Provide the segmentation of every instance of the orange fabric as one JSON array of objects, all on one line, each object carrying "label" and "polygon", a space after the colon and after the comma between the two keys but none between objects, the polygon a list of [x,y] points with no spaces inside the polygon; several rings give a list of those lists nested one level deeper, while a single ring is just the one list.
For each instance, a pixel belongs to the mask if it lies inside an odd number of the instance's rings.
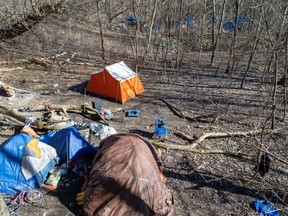
[{"label": "orange fabric", "polygon": [[137,75],[130,78],[122,82],[120,82],[111,76],[111,75],[105,68],[102,72],[98,73],[91,74],[91,76],[87,86],[87,91],[93,93],[103,96],[105,96],[115,100],[116,101],[121,103],[125,103],[128,99],[132,98],[141,93],[144,92],[144,88],[141,82],[139,77]]},{"label": "orange fabric", "polygon": [[40,136],[36,134],[36,132],[30,127],[24,127],[20,132],[26,133],[27,134],[33,137],[34,138],[39,138]]},{"label": "orange fabric", "polygon": [[41,157],[41,151],[38,147],[38,140],[34,139],[32,139],[27,145],[26,147],[28,148],[35,153],[35,156],[39,158]]}]

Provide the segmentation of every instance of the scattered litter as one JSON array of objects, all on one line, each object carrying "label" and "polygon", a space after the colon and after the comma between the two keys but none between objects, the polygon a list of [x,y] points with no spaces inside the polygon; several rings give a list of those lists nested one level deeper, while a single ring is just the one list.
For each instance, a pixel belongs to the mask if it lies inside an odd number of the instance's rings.
[{"label": "scattered litter", "polygon": [[29,203],[33,204],[42,203],[44,200],[44,196],[40,191],[36,190],[31,190],[29,191],[28,191],[25,197],[25,198]]},{"label": "scattered litter", "polygon": [[268,153],[264,153],[261,157],[260,163],[258,169],[258,171],[263,178],[269,171],[271,160],[271,158]]},{"label": "scattered litter", "polygon": [[254,206],[256,211],[261,215],[259,216],[280,216],[279,212],[276,209],[272,204],[265,200],[257,200],[253,203],[253,207]]},{"label": "scattered litter", "polygon": [[83,205],[84,196],[84,192],[80,192],[82,193],[78,193],[76,197],[77,206],[78,205]]},{"label": "scattered litter", "polygon": [[33,123],[33,122],[37,120],[37,118],[35,117],[27,117],[25,120],[25,126],[23,127],[30,127]]},{"label": "scattered litter", "polygon": [[110,120],[114,118],[114,117],[110,109],[106,109],[108,110],[101,110],[101,111],[104,116],[104,117],[106,120]]},{"label": "scattered litter", "polygon": [[104,125],[103,124],[103,128],[99,131],[99,135],[101,140],[105,139],[105,138],[118,133],[116,131],[113,127],[111,127]]},{"label": "scattered litter", "polygon": [[135,109],[131,109],[126,111],[126,116],[129,117],[139,117],[140,113],[140,111]]},{"label": "scattered litter", "polygon": [[168,126],[166,118],[164,114],[162,113],[158,114],[155,118],[155,132],[157,136],[161,139],[164,138],[166,138],[168,133]]},{"label": "scattered litter", "polygon": [[61,174],[57,172],[54,172],[50,174],[49,175],[47,179],[44,183],[48,185],[51,185],[55,187],[59,187],[58,186],[60,182],[61,176]]},{"label": "scattered litter", "polygon": [[[83,137],[89,136],[89,137],[93,135],[98,136],[99,136],[101,140],[106,138],[106,137],[110,136],[114,134],[117,134],[117,131],[112,127],[104,125],[100,123],[92,122],[91,123],[87,122],[84,122],[80,123],[76,123],[76,125],[79,129],[79,127],[84,128],[89,128],[90,130],[89,134]],[[84,132],[80,133],[82,134],[82,135],[86,133]]]},{"label": "scattered litter", "polygon": [[92,103],[92,107],[98,111],[101,111],[102,107],[102,101],[99,99],[95,100],[93,100]]},{"label": "scattered litter", "polygon": [[15,195],[14,196],[10,194],[2,193],[1,195],[3,198],[3,200],[8,209],[10,215],[21,215],[20,212],[23,206],[27,205],[28,203],[33,205],[36,204],[43,203],[45,200],[44,196],[40,191],[36,190],[31,190],[27,189],[29,190],[21,190]]}]

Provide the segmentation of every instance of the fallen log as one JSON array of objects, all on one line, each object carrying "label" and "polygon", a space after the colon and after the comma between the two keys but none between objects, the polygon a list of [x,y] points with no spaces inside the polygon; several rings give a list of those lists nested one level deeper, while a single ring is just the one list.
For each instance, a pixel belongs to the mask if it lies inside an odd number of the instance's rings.
[{"label": "fallen log", "polygon": [[[58,130],[68,127],[66,126],[70,126],[68,122],[49,123],[44,121],[40,119],[36,119],[31,125],[40,129],[54,130]],[[15,109],[11,109],[7,107],[0,105],[0,113],[11,117],[23,123],[25,123],[27,116]],[[105,122],[108,124],[106,120],[101,116],[100,116],[103,120]],[[90,110],[94,110],[93,108]],[[96,113],[95,111],[94,113]]]},{"label": "fallen log", "polygon": [[[15,119],[23,123],[25,123],[27,116],[23,115],[24,114],[20,112],[15,109],[11,109],[7,107],[0,105],[0,113],[7,115],[14,118]],[[31,124],[34,126],[40,129],[57,130],[59,130],[65,128],[65,126],[64,125],[54,124],[48,124],[48,123],[41,120],[36,120]]]},{"label": "fallen log", "polygon": [[65,105],[49,104],[48,103],[47,108],[51,110],[62,111],[67,118],[68,114],[67,111],[77,111],[88,112],[90,114],[94,114],[98,115],[98,117],[102,120],[104,124],[109,125],[109,124],[104,117],[99,111],[95,109],[87,103],[83,103],[85,104],[77,105]]},{"label": "fallen log", "polygon": [[[205,133],[196,139],[195,141],[188,145],[179,145],[166,143],[160,142],[152,141],[152,144],[160,148],[162,148],[172,150],[188,151],[203,154],[226,154],[224,153],[228,151],[216,150],[207,151],[203,150],[195,150],[195,146],[196,147],[203,141],[208,138],[225,138],[235,136],[242,136],[253,135],[258,134],[263,132],[263,129],[257,129],[259,130],[247,131],[242,131],[222,132],[211,132]],[[278,129],[268,129],[264,130],[264,133],[276,133],[284,129],[280,128],[276,128]],[[226,153],[231,155],[231,152]],[[237,154],[234,151],[233,154]],[[241,152],[237,153],[239,155],[240,153]]]},{"label": "fallen log", "polygon": [[213,123],[218,119],[222,112],[222,111],[209,114],[205,115],[201,115],[193,116],[187,115],[181,110],[177,107],[173,105],[167,101],[163,99],[160,100],[163,101],[174,114],[181,118],[186,119],[191,121],[195,121],[207,123]]},{"label": "fallen log", "polygon": [[[10,89],[21,92],[30,93],[32,92],[25,90],[24,90],[9,86],[9,87]],[[0,87],[8,86],[9,85],[7,85],[4,83],[0,81]]]},{"label": "fallen log", "polygon": [[11,97],[15,95],[15,91],[13,89],[12,90],[10,86],[4,85],[2,86],[0,86],[0,90],[3,90],[8,97]]},{"label": "fallen log", "polygon": [[155,146],[159,148],[162,148],[172,150],[186,151],[198,154],[222,154],[226,155],[243,156],[252,157],[256,156],[252,154],[249,154],[237,151],[233,151],[215,150],[201,150],[192,148],[188,148],[191,146],[184,145],[180,145],[172,144],[161,142],[152,141],[151,143]]}]

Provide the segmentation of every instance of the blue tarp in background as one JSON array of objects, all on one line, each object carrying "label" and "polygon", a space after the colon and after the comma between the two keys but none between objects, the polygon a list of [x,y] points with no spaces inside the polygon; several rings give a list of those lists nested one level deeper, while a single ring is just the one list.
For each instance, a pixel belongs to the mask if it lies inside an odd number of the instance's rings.
[{"label": "blue tarp in background", "polygon": [[184,16],[183,24],[189,26],[193,24],[193,19],[191,17],[187,16],[185,18]]}]

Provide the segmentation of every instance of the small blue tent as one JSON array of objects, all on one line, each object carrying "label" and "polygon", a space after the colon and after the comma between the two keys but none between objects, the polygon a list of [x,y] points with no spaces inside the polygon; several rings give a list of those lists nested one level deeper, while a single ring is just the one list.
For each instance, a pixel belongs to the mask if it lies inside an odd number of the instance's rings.
[{"label": "small blue tent", "polygon": [[141,16],[137,15],[132,15],[127,17],[128,24],[133,26],[136,25],[137,21],[139,22],[143,22],[144,20]]},{"label": "small blue tent", "polygon": [[24,133],[21,133],[11,137],[2,144],[0,146],[0,192],[5,193],[11,194],[15,194],[19,191],[29,188],[35,189],[41,187],[47,176],[49,171],[52,170],[59,159],[54,148],[44,143],[39,141]]},{"label": "small blue tent", "polygon": [[138,20],[139,21],[143,19],[138,15],[130,15],[132,16],[128,16],[127,19],[128,21],[135,22]]},{"label": "small blue tent", "polygon": [[234,26],[236,26],[238,31],[242,30],[242,28],[245,23],[249,23],[253,24],[253,19],[252,19],[248,17],[238,16],[233,18],[233,21],[230,21],[224,22],[223,27],[224,30],[230,31],[234,30]]},{"label": "small blue tent", "polygon": [[189,26],[193,24],[193,19],[191,17],[187,16],[185,18],[184,16],[183,24],[187,26]]},{"label": "small blue tent", "polygon": [[57,131],[53,131],[40,137],[39,140],[40,140],[48,144],[54,148],[55,148],[58,155],[64,162],[65,160],[66,162],[67,158],[70,165],[81,158],[86,155],[91,155],[95,156],[96,152],[95,148],[83,137],[74,126],[70,126],[70,127]]},{"label": "small blue tent", "polygon": [[232,31],[234,29],[234,25],[233,22],[229,21],[227,23],[226,21],[223,25],[223,29],[227,31]]}]

